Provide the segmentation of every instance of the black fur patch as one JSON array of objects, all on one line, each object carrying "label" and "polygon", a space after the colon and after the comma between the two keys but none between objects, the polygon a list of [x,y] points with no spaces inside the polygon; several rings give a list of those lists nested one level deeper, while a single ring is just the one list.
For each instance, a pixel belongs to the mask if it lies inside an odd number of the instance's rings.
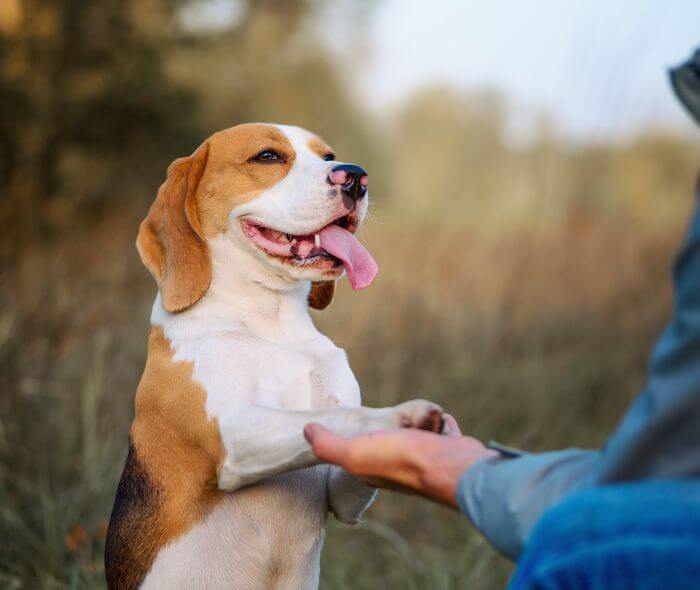
[{"label": "black fur patch", "polygon": [[157,548],[157,518],[160,490],[154,486],[146,471],[140,463],[130,440],[129,449],[125,466],[118,487],[108,529],[105,548],[105,568],[108,587],[111,590],[130,590],[138,588],[152,565]]}]

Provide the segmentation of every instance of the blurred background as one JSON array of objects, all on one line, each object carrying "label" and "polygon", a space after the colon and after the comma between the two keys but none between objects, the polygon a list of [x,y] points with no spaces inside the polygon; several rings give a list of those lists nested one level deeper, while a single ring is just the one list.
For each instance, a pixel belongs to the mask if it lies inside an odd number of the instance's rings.
[{"label": "blurred background", "polygon": [[[297,124],[317,132],[333,145],[340,159],[359,162],[370,170],[373,207],[362,237],[379,263],[380,275],[370,290],[355,294],[343,283],[333,307],[314,316],[321,328],[347,350],[368,405],[389,405],[419,395],[438,401],[456,415],[467,433],[534,450],[601,445],[643,383],[650,348],[670,313],[670,267],[685,228],[700,160],[700,137],[673,98],[665,73],[700,44],[700,6],[695,0],[555,2],[372,0],[0,0],[0,588],[102,588],[104,531],[125,457],[135,389],[144,365],[148,319],[156,288],[133,248],[136,232],[172,159],[192,152],[211,132],[242,122],[261,120]],[[359,529],[331,523],[322,563],[322,588],[502,588],[511,568],[456,513],[415,499],[383,492]]]}]

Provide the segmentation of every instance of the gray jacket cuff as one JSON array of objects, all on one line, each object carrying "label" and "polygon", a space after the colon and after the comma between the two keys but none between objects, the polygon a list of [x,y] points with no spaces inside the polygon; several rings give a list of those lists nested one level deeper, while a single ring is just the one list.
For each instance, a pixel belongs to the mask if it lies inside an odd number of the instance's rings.
[{"label": "gray jacket cuff", "polygon": [[517,559],[534,525],[548,508],[569,492],[587,486],[594,481],[599,452],[573,449],[540,454],[528,454],[512,459],[497,457],[478,462],[465,472],[458,481],[457,498],[460,509],[468,516],[476,528],[500,551],[512,559]]}]

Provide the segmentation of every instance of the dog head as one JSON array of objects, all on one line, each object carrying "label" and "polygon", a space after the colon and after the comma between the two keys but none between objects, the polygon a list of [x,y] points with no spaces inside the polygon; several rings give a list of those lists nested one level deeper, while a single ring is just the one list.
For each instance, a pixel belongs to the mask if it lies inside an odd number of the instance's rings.
[{"label": "dog head", "polygon": [[143,262],[158,283],[163,307],[170,312],[186,310],[201,299],[208,290],[212,276],[211,244],[222,236],[231,244],[257,258],[270,272],[288,281],[313,281],[308,304],[322,310],[332,299],[335,280],[345,271],[353,289],[369,286],[377,271],[376,264],[354,235],[367,212],[367,173],[359,166],[335,161],[333,150],[318,137],[300,128],[258,123],[241,125],[213,134],[190,156],[175,160],[169,167],[167,177],[139,231],[137,246]]}]

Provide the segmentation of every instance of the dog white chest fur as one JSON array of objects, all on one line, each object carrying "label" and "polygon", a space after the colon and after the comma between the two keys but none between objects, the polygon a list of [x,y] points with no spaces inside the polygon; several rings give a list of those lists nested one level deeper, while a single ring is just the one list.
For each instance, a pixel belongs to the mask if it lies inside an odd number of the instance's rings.
[{"label": "dog white chest fur", "polygon": [[[154,306],[153,323],[162,326],[175,351],[174,359],[194,362],[194,378],[207,390],[206,411],[221,421],[232,415],[241,418],[246,424],[232,424],[231,428],[251,430],[251,437],[262,437],[272,442],[286,428],[286,417],[257,419],[250,407],[260,406],[298,410],[339,406],[359,406],[361,392],[348,365],[345,353],[314,328],[305,309],[300,314],[296,308],[274,310],[272,301],[255,300],[256,313],[246,312],[246,322],[232,320],[224,307],[207,296],[195,310],[175,315],[164,313],[157,299]],[[228,495],[200,524],[160,552],[142,588],[313,588],[317,585],[324,526],[328,511],[327,484],[328,466],[317,466],[277,477]],[[262,466],[269,457],[245,456],[248,450],[240,446],[231,450],[232,460],[253,461]],[[284,446],[270,451],[286,453]],[[251,326],[250,319],[260,319]]]}]

